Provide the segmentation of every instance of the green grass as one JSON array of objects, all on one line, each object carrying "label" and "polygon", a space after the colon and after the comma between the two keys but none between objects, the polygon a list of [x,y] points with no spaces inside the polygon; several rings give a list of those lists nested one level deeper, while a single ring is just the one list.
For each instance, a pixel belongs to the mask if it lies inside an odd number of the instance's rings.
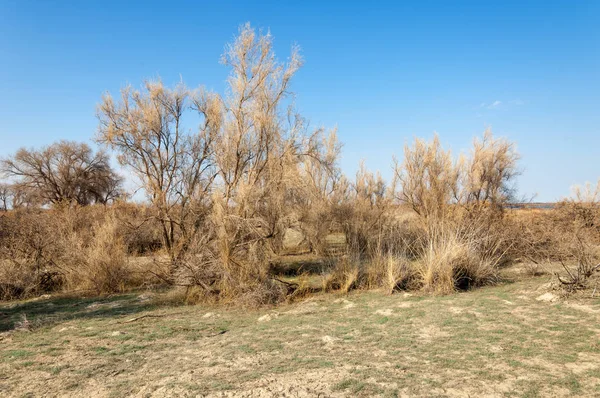
[{"label": "green grass", "polygon": [[[535,278],[448,296],[387,295],[377,292],[352,293],[341,300],[335,295],[317,295],[304,302],[256,311],[198,306],[162,307],[140,302],[135,294],[99,299],[62,298],[3,304],[0,312],[10,314],[0,322],[7,331],[24,315],[29,319],[37,319],[39,325],[31,331],[3,333],[1,343],[0,396],[38,396],[42,394],[84,396],[93,392],[99,396],[190,396],[225,393],[250,393],[269,396],[290,395],[386,396],[498,396],[503,397],[598,396],[600,381],[600,300],[579,300],[579,308],[568,303],[548,303],[535,300],[545,279]],[[268,312],[273,315],[269,321],[257,321]]]}]

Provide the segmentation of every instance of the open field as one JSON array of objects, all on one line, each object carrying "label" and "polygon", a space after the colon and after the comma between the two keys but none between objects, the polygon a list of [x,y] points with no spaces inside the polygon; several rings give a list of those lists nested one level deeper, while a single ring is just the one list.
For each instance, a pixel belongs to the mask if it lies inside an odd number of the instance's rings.
[{"label": "open field", "polygon": [[[136,293],[89,299],[50,297],[1,305],[0,394],[4,396],[67,396],[76,397],[249,396],[436,396],[443,397],[488,396],[506,397],[567,396],[600,396],[600,299],[582,298],[550,302],[537,299],[548,291],[549,276],[525,278],[520,271],[513,270],[500,285],[447,296],[425,296],[402,293],[387,295],[372,291],[340,296],[332,294],[316,295],[302,302],[257,310],[200,306],[176,306],[167,303],[170,293]],[[25,318],[31,331],[12,330]]]}]

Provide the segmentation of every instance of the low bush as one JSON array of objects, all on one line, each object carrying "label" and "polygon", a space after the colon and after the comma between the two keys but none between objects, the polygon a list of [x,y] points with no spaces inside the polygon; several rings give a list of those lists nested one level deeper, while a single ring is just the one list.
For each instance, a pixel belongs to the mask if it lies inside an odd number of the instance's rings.
[{"label": "low bush", "polygon": [[449,293],[459,290],[465,290],[496,281],[500,264],[502,260],[502,252],[485,250],[485,245],[478,236],[476,230],[441,224],[430,235],[424,245],[422,255],[416,263],[423,289],[427,291],[439,293]]}]

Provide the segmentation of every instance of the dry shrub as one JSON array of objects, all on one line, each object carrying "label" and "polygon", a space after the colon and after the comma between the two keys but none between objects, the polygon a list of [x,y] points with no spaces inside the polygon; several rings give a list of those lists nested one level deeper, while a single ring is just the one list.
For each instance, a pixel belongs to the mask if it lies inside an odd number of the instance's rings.
[{"label": "dry shrub", "polygon": [[460,178],[460,168],[453,159],[451,152],[443,149],[436,134],[430,143],[416,137],[412,146],[406,145],[404,149],[404,159],[402,164],[395,160],[395,179],[400,188],[397,197],[404,203],[408,204],[417,214],[426,219],[430,218],[443,219],[447,212],[451,203],[458,196],[458,186]]},{"label": "dry shrub", "polygon": [[38,285],[38,281],[37,277],[25,263],[2,260],[0,267],[0,300],[7,300],[16,299],[30,295],[37,290]]},{"label": "dry shrub", "polygon": [[[600,247],[589,243],[578,237],[575,237],[568,249],[568,253],[565,257],[573,259],[570,261],[560,261],[566,273],[565,277],[558,274],[556,275],[563,288],[568,292],[573,292],[577,290],[582,290],[588,288],[588,283],[590,279],[596,272],[600,271]],[[574,265],[568,265],[568,263],[574,263]]]},{"label": "dry shrub", "polygon": [[417,267],[423,288],[427,291],[439,293],[449,293],[459,290],[465,290],[492,282],[497,279],[499,265],[502,259],[503,254],[497,250],[488,251],[482,249],[482,243],[479,239],[476,230],[464,230],[460,227],[447,225],[440,223],[438,228],[432,232],[424,246],[422,255],[417,262]]},{"label": "dry shrub", "polygon": [[561,222],[556,224],[562,229],[557,232],[557,247],[559,251],[559,259],[567,275],[561,276],[557,274],[558,280],[566,292],[571,293],[577,290],[586,289],[592,276],[600,270],[600,179],[595,187],[589,183],[582,187],[575,187],[573,196],[560,203],[556,209],[556,213]]},{"label": "dry shrub", "polygon": [[57,232],[59,227],[48,212],[43,210],[20,210],[6,213],[1,219],[3,231],[0,249],[0,283],[3,299],[18,298],[42,293],[58,289],[62,284],[63,280],[57,266],[57,262],[63,255],[63,251],[60,245],[60,238]]},{"label": "dry shrub", "polygon": [[156,254],[161,252],[163,248],[161,225],[156,219],[154,215],[154,211],[147,205],[134,203],[116,202],[111,208],[118,220],[119,228],[118,233],[122,238],[128,253],[133,256],[146,256]]},{"label": "dry shrub", "polygon": [[345,186],[343,195],[337,194],[342,199],[330,207],[329,219],[331,224],[338,234],[342,236],[345,248],[341,250],[340,243],[333,241],[331,232],[325,236],[326,252],[332,256],[333,271],[324,278],[324,290],[338,290],[344,292],[356,288],[366,289],[381,288],[388,292],[413,287],[415,274],[409,260],[415,254],[416,242],[420,240],[423,231],[410,216],[410,211],[393,203],[393,188],[386,185],[380,175],[371,173],[362,164],[354,181]]},{"label": "dry shrub", "polygon": [[122,239],[118,235],[119,225],[114,214],[110,213],[103,221],[96,224],[91,228],[92,238],[87,246],[76,234],[71,236],[72,241],[68,248],[72,250],[67,254],[72,258],[66,273],[66,281],[72,289],[92,290],[98,293],[108,293],[124,291],[129,284],[130,273],[128,267],[126,249]]},{"label": "dry shrub", "polygon": [[227,301],[234,299],[239,305],[256,306],[280,302],[285,298],[287,291],[283,284],[273,279],[269,272],[269,259],[271,251],[266,240],[262,238],[262,229],[259,220],[249,220],[224,214],[221,207],[221,211],[216,211],[211,218],[211,222],[203,233],[196,236],[181,259],[175,275],[176,284],[190,287],[188,302]]},{"label": "dry shrub", "polygon": [[323,281],[323,290],[328,291],[337,291],[343,293],[347,293],[351,290],[359,286],[360,268],[361,268],[359,263],[356,259],[352,259],[347,256],[344,256],[336,261],[336,263],[331,272],[324,276]]},{"label": "dry shrub", "polygon": [[119,214],[113,208],[104,206],[57,206],[51,209],[21,209],[8,212],[1,219],[3,231],[0,241],[0,284],[3,298],[25,297],[60,290],[92,290],[98,293],[109,293],[144,285],[156,283],[156,278],[148,272],[153,268],[146,263],[142,268],[138,265],[132,267],[124,239],[125,228],[119,219]]},{"label": "dry shrub", "polygon": [[527,272],[538,275],[542,266],[548,262],[560,262],[563,266],[563,275],[558,276],[559,284],[568,292],[583,289],[589,285],[588,280],[599,267],[600,261],[598,250],[600,243],[600,186],[587,185],[583,187],[575,187],[572,197],[565,199],[549,209],[520,209],[511,211],[506,223],[507,233],[511,240],[510,252],[512,256],[525,262],[528,268]]},{"label": "dry shrub", "polygon": [[562,228],[557,228],[556,212],[552,210],[524,209],[515,209],[507,211],[503,224],[506,240],[511,243],[508,248],[508,255],[517,262],[539,264],[544,262],[558,260],[557,247],[556,245],[558,236],[556,232]]},{"label": "dry shrub", "polygon": [[[395,195],[400,201],[407,204],[419,217],[414,223],[419,234],[405,249],[415,260],[419,283],[427,291],[447,293],[460,289],[466,289],[494,281],[497,277],[498,268],[509,261],[511,244],[503,232],[504,208],[513,198],[514,190],[512,181],[518,174],[516,163],[519,157],[515,150],[514,145],[506,140],[494,138],[487,129],[482,140],[475,139],[470,157],[462,156],[455,160],[449,151],[443,149],[436,135],[430,143],[416,138],[412,146],[406,146],[404,151],[405,157],[402,163],[395,162],[395,183],[400,189]],[[407,242],[403,236],[395,240]]]},{"label": "dry shrub", "polygon": [[[363,288],[383,288],[387,291],[420,287],[428,291],[443,293],[479,286],[496,280],[499,267],[509,262],[511,242],[505,238],[503,206],[508,202],[511,192],[509,182],[516,174],[514,163],[518,157],[509,142],[495,139],[487,131],[482,141],[475,141],[472,157],[454,161],[450,152],[443,149],[437,136],[430,142],[416,139],[414,145],[405,147],[405,158],[402,164],[396,163],[396,179],[390,188],[386,187],[381,179],[361,168],[345,202],[332,210],[339,212],[336,218],[343,229],[348,241],[348,247],[356,265],[349,269],[346,262],[340,261],[329,278],[329,285],[342,290],[345,285]],[[401,190],[394,195],[402,204],[394,203],[390,195],[398,185]],[[351,278],[352,284],[344,283]]]},{"label": "dry shrub", "polygon": [[[162,240],[171,262],[169,278],[173,283],[199,287],[208,296],[261,304],[281,301],[287,287],[272,279],[268,272],[268,259],[281,249],[285,229],[300,217],[305,209],[318,206],[329,193],[337,169],[335,165],[339,148],[334,130],[328,134],[321,128],[310,131],[305,119],[294,111],[289,89],[291,80],[303,63],[297,47],[293,47],[287,63],[280,62],[274,55],[272,36],[255,30],[247,24],[242,26],[234,42],[227,46],[221,61],[230,69],[225,96],[199,89],[191,90],[181,84],[171,90],[161,82],[146,82],[142,91],[125,87],[118,102],[107,94],[97,110],[100,123],[98,141],[118,151],[121,164],[132,169],[142,183],[150,201],[154,219],[160,226]],[[184,119],[195,112],[200,120],[198,131],[183,129]]]},{"label": "dry shrub", "polygon": [[459,203],[469,207],[471,213],[479,213],[486,212],[488,217],[493,221],[509,202],[515,199],[516,188],[513,181],[520,173],[517,164],[520,157],[515,148],[515,144],[504,138],[497,138],[493,136],[492,131],[488,127],[481,138],[475,138],[469,157],[460,157],[458,163],[460,177],[459,190],[457,199]]},{"label": "dry shrub", "polygon": [[403,255],[388,254],[384,254],[378,255],[370,260],[366,265],[365,278],[365,284],[367,288],[382,288],[388,293],[392,293],[399,290],[410,290],[418,287],[417,274],[414,265],[410,259]]}]

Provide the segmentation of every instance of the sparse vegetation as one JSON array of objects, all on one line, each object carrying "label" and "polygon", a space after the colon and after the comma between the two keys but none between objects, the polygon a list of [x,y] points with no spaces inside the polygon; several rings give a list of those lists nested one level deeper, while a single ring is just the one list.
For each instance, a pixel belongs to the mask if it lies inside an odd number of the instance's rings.
[{"label": "sparse vegetation", "polygon": [[[64,140],[39,150],[23,149],[0,163],[6,181],[0,184],[0,300],[14,300],[1,306],[0,340],[7,344],[0,361],[0,392],[14,395],[40,392],[40,383],[21,374],[49,375],[55,384],[43,386],[45,391],[71,391],[74,397],[92,390],[114,395],[232,395],[231,390],[302,394],[417,396],[443,395],[452,389],[475,395],[537,396],[551,390],[573,395],[598,394],[598,346],[594,343],[600,263],[600,185],[574,189],[574,196],[546,210],[515,208],[519,156],[514,143],[485,131],[468,153],[454,156],[436,135],[430,142],[417,138],[405,147],[402,161],[394,160],[394,179],[388,182],[362,165],[353,180],[343,175],[338,164],[341,148],[334,130],[314,129],[292,108],[291,80],[303,63],[295,46],[286,65],[275,58],[272,37],[244,24],[221,60],[230,70],[225,96],[180,84],[170,89],[159,80],[146,82],[141,90],[125,87],[118,101],[107,93],[98,107],[99,130],[95,141],[116,153],[119,163],[135,174],[147,199],[142,204],[129,201],[121,179],[109,165],[109,153]],[[172,360],[177,353],[185,356],[185,367],[199,370],[193,377]],[[592,304],[551,304],[561,299],[592,299]],[[187,118],[200,119],[197,130],[189,130]],[[457,371],[472,387],[456,386]],[[114,377],[99,387],[98,375]],[[201,318],[191,304],[203,304]],[[467,296],[451,294],[478,288]],[[268,374],[272,382],[256,384]]]},{"label": "sparse vegetation", "polygon": [[[445,294],[498,282],[499,269],[513,262],[525,262],[529,273],[537,276],[540,263],[559,261],[565,266],[558,279],[568,292],[584,289],[598,268],[598,188],[577,189],[573,197],[549,211],[537,213],[506,209],[515,199],[519,157],[514,144],[485,130],[482,138],[475,138],[471,152],[456,157],[443,147],[437,134],[430,142],[417,138],[404,148],[403,161],[394,161],[394,180],[388,183],[362,165],[352,181],[342,174],[337,164],[340,150],[335,131],[310,130],[306,121],[292,109],[290,83],[303,62],[295,46],[286,65],[275,59],[272,36],[243,25],[233,43],[227,46],[222,62],[230,69],[226,97],[202,89],[192,90],[181,83],[171,90],[159,80],[146,82],[142,90],[125,87],[118,101],[107,93],[98,108],[99,130],[95,140],[116,152],[120,164],[136,174],[148,199],[146,204],[127,203],[120,179],[109,165],[107,152],[94,152],[85,144],[62,141],[39,150],[22,149],[1,163],[7,182],[0,185],[0,295],[4,300],[60,291],[120,292],[144,286],[186,286],[187,302],[224,301],[253,306],[296,299],[316,290],[347,292],[354,289],[415,290]],[[320,265],[308,272],[299,268],[280,275],[273,266],[300,247]],[[189,130],[185,121],[195,113],[200,120],[198,130]]]},{"label": "sparse vegetation", "polygon": [[[93,393],[100,396],[240,396],[322,395],[329,396],[384,396],[449,397],[457,395],[522,397],[529,396],[597,396],[600,376],[600,348],[597,343],[600,303],[596,300],[549,303],[537,299],[552,276],[530,278],[512,268],[502,270],[503,278],[514,281],[454,295],[400,294],[391,296],[370,292],[352,292],[348,295],[321,294],[300,302],[255,310],[207,306],[176,306],[171,291],[134,293],[104,297],[57,297],[1,304],[0,330],[10,330],[25,317],[31,325],[28,330],[1,334],[3,348],[0,357],[0,390],[4,396],[51,394],[79,396]],[[561,264],[554,264],[550,270],[558,270]]]}]

